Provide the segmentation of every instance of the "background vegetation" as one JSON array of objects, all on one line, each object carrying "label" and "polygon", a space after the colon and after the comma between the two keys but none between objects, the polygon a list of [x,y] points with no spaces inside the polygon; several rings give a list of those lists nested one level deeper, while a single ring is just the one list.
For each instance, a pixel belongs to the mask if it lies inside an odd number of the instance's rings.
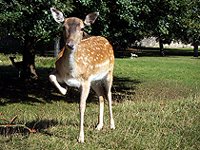
[{"label": "background vegetation", "polygon": [[165,41],[174,40],[180,40],[183,42],[191,44],[199,42],[200,14],[200,2],[197,0],[192,1],[190,0],[159,0],[157,1],[153,0],[143,1],[139,0],[133,1],[126,0],[106,1],[102,0],[98,1],[86,0],[80,0],[76,1],[68,0],[59,0],[57,1],[53,0],[49,1],[45,0],[29,0],[28,2],[23,0],[13,0],[7,1],[1,0],[0,7],[1,11],[0,16],[0,22],[4,30],[1,30],[1,35],[12,35],[25,41],[25,36],[34,38],[36,43],[41,40],[49,40],[55,37],[55,35],[59,33],[57,29],[57,24],[53,22],[49,9],[50,7],[54,6],[63,11],[66,16],[76,16],[84,19],[86,14],[92,11],[100,11],[100,20],[94,25],[93,32],[94,34],[103,35],[110,38],[113,43],[121,46],[123,43],[127,45],[134,43],[135,40],[139,40],[149,36],[154,36]]},{"label": "background vegetation", "polygon": [[[31,75],[29,66],[35,67],[35,50],[37,45],[45,45],[47,41],[51,41],[55,38],[61,36],[60,28],[53,20],[49,8],[53,6],[56,7],[64,12],[66,16],[76,16],[84,19],[84,18],[89,12],[96,11],[100,11],[100,16],[98,20],[91,29],[91,28],[86,29],[88,33],[106,36],[112,43],[116,51],[125,49],[131,45],[137,40],[152,36],[157,37],[157,39],[160,43],[161,51],[160,55],[165,55],[163,49],[163,43],[169,43],[173,40],[191,44],[194,46],[194,56],[198,57],[198,50],[200,30],[200,4],[199,0],[153,0],[137,0],[133,1],[127,0],[117,0],[113,1],[101,0],[97,1],[87,0],[79,0],[75,1],[71,0],[14,0],[0,0],[0,36],[13,36],[20,41],[22,46],[21,50],[23,54],[23,65],[24,63],[23,71],[26,77]],[[46,47],[39,47],[39,51],[43,51]],[[2,47],[0,51],[5,51]],[[37,76],[36,74],[32,76]]]}]

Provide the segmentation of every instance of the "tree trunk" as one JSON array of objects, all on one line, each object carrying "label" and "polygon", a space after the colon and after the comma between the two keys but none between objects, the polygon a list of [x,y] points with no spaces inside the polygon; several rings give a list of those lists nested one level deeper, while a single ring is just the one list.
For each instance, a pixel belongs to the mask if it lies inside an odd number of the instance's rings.
[{"label": "tree trunk", "polygon": [[27,79],[37,79],[38,77],[36,73],[35,66],[35,50],[33,44],[34,46],[35,39],[31,37],[26,37],[25,40],[25,44],[24,42],[25,46],[23,52],[23,63],[22,74],[22,78]]},{"label": "tree trunk", "polygon": [[54,40],[54,57],[58,57],[57,56],[60,50],[60,40],[61,38],[60,37],[56,37]]},{"label": "tree trunk", "polygon": [[159,39],[160,54],[161,56],[165,56],[164,48],[163,44],[163,40],[161,39]]},{"label": "tree trunk", "polygon": [[194,48],[194,57],[198,57],[198,43],[195,43],[193,44]]}]

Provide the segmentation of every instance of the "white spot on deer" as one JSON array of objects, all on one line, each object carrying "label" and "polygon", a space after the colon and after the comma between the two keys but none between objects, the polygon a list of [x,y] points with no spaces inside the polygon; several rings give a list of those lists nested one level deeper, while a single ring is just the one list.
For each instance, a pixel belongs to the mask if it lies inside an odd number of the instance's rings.
[{"label": "white spot on deer", "polygon": [[95,67],[91,66],[90,65],[90,69],[93,69]]},{"label": "white spot on deer", "polygon": [[86,66],[89,64],[85,61],[83,61],[83,64]]}]

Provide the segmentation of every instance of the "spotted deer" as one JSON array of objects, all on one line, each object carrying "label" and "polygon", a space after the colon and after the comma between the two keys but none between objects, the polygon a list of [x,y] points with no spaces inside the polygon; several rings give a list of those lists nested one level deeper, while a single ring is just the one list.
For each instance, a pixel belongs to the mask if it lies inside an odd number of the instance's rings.
[{"label": "spotted deer", "polygon": [[69,86],[77,87],[81,89],[80,104],[79,103],[80,119],[80,132],[78,142],[84,143],[84,115],[86,107],[86,101],[91,87],[95,91],[99,99],[100,107],[99,117],[99,121],[96,129],[100,131],[103,127],[104,99],[108,100],[109,111],[110,121],[110,128],[114,129],[115,127],[112,110],[112,101],[111,90],[113,79],[114,57],[113,50],[111,45],[108,40],[103,37],[99,36],[93,36],[83,39],[83,35],[84,33],[83,28],[90,25],[94,23],[99,14],[98,12],[94,12],[87,15],[84,21],[80,19],[75,17],[65,18],[62,12],[53,7],[50,9],[54,20],[58,23],[63,23],[64,31],[64,39],[65,45],[59,55],[57,60],[55,64],[55,69],[49,76],[50,81],[52,82],[63,95],[65,95],[68,89],[63,87],[59,83],[64,83]]}]

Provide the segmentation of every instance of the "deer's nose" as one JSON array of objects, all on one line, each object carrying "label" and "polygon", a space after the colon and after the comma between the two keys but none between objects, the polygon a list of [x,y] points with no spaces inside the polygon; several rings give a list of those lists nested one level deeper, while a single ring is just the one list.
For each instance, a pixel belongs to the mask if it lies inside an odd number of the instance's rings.
[{"label": "deer's nose", "polygon": [[73,49],[74,49],[75,45],[75,43],[71,40],[67,42],[66,45],[68,48]]}]

